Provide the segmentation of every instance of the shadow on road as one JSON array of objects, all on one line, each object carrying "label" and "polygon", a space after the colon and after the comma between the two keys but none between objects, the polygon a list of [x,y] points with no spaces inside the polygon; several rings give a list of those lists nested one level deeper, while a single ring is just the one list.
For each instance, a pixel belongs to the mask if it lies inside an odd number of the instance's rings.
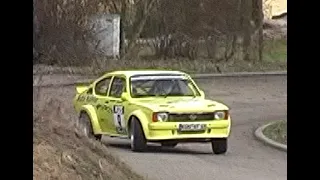
[{"label": "shadow on road", "polygon": [[[155,153],[174,154],[189,154],[193,155],[198,154],[212,154],[211,152],[195,151],[197,150],[181,149],[183,148],[178,146],[174,148],[162,147],[158,145],[152,144],[148,144],[146,151],[142,152],[145,153]],[[110,147],[120,149],[127,151],[131,151],[131,149],[130,144],[118,143],[103,143],[108,147]]]}]

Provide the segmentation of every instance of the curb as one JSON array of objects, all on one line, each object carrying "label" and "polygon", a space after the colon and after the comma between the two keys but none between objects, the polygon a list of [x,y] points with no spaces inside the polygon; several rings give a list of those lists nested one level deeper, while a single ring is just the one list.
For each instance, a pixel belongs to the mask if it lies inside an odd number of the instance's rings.
[{"label": "curb", "polygon": [[[188,73],[189,74],[193,77],[195,78],[200,77],[198,78],[207,77],[223,77],[246,76],[253,76],[258,75],[256,76],[271,75],[287,75],[287,71],[263,71],[259,72],[240,72],[222,73],[200,73],[196,74]],[[50,72],[45,74],[43,73],[33,73],[33,76],[46,75],[65,75],[69,73],[54,73]],[[80,74],[74,73],[76,74],[70,74],[73,75],[78,76],[82,76],[86,77],[86,75]],[[91,75],[89,76],[93,76],[95,75]]]},{"label": "curb", "polygon": [[47,88],[58,87],[62,87],[75,86],[77,84],[86,84],[91,83],[93,79],[91,81],[91,79],[89,80],[76,81],[72,82],[64,83],[60,83],[44,84],[33,84],[33,87],[43,87]]},{"label": "curb", "polygon": [[272,122],[270,123],[269,123],[265,125],[259,127],[259,129],[258,127],[254,133],[255,137],[259,140],[268,145],[283,151],[287,152],[287,145],[282,144],[275,141],[266,137],[263,133],[263,130],[268,126],[276,122]]},{"label": "curb", "polygon": [[[275,71],[271,72],[245,72],[231,73],[213,74],[207,73],[209,74],[190,74],[190,76],[194,79],[203,79],[215,77],[243,77],[262,76],[285,76],[287,75],[287,71]],[[46,84],[38,85],[40,84],[33,84],[33,87],[58,87],[56,86],[62,87],[69,86],[73,86],[80,83],[88,83],[96,79],[86,79],[89,77],[83,75],[83,77],[87,80],[76,81],[74,81],[66,83]],[[45,76],[49,76],[51,75],[47,75]],[[40,76],[40,75],[41,74],[37,75]],[[55,74],[53,75],[58,75],[56,74]],[[35,75],[33,76],[38,76],[36,75]]]}]

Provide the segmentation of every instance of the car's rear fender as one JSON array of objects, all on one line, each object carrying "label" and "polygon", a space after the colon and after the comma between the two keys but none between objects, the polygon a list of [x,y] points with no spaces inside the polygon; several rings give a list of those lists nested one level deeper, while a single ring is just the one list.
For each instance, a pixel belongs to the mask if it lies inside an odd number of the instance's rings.
[{"label": "car's rear fender", "polygon": [[93,129],[94,134],[101,134],[102,131],[99,123],[97,115],[95,109],[92,105],[83,105],[80,110],[80,116],[83,112],[87,113],[90,118],[92,127]]},{"label": "car's rear fender", "polygon": [[149,122],[147,117],[143,111],[139,110],[137,110],[133,111],[129,116],[129,119],[127,123],[127,132],[130,132],[130,128],[131,122],[134,116],[138,121],[139,121],[142,127],[146,138],[147,138],[149,132],[148,128],[148,124]]}]

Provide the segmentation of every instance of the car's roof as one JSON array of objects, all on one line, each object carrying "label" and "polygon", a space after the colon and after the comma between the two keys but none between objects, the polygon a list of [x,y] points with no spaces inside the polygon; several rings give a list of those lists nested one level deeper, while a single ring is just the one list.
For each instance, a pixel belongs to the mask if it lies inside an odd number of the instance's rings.
[{"label": "car's roof", "polygon": [[178,75],[184,75],[185,73],[180,71],[164,70],[126,70],[122,71],[115,71],[107,73],[105,74],[114,75],[124,75],[128,77],[134,76],[137,75],[151,75],[160,74],[158,75],[164,74],[169,75],[167,74]]}]

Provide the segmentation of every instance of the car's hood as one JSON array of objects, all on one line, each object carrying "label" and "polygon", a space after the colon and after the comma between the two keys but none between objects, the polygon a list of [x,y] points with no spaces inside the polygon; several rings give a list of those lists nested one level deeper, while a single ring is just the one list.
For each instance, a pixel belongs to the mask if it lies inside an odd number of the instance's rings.
[{"label": "car's hood", "polygon": [[154,111],[158,111],[158,112],[162,111],[173,112],[211,112],[217,110],[228,110],[229,108],[225,105],[221,103],[215,101],[203,99],[201,98],[178,98],[180,99],[174,98],[157,98],[155,99],[150,100],[152,99],[139,100],[135,102],[135,104],[146,107]]}]

